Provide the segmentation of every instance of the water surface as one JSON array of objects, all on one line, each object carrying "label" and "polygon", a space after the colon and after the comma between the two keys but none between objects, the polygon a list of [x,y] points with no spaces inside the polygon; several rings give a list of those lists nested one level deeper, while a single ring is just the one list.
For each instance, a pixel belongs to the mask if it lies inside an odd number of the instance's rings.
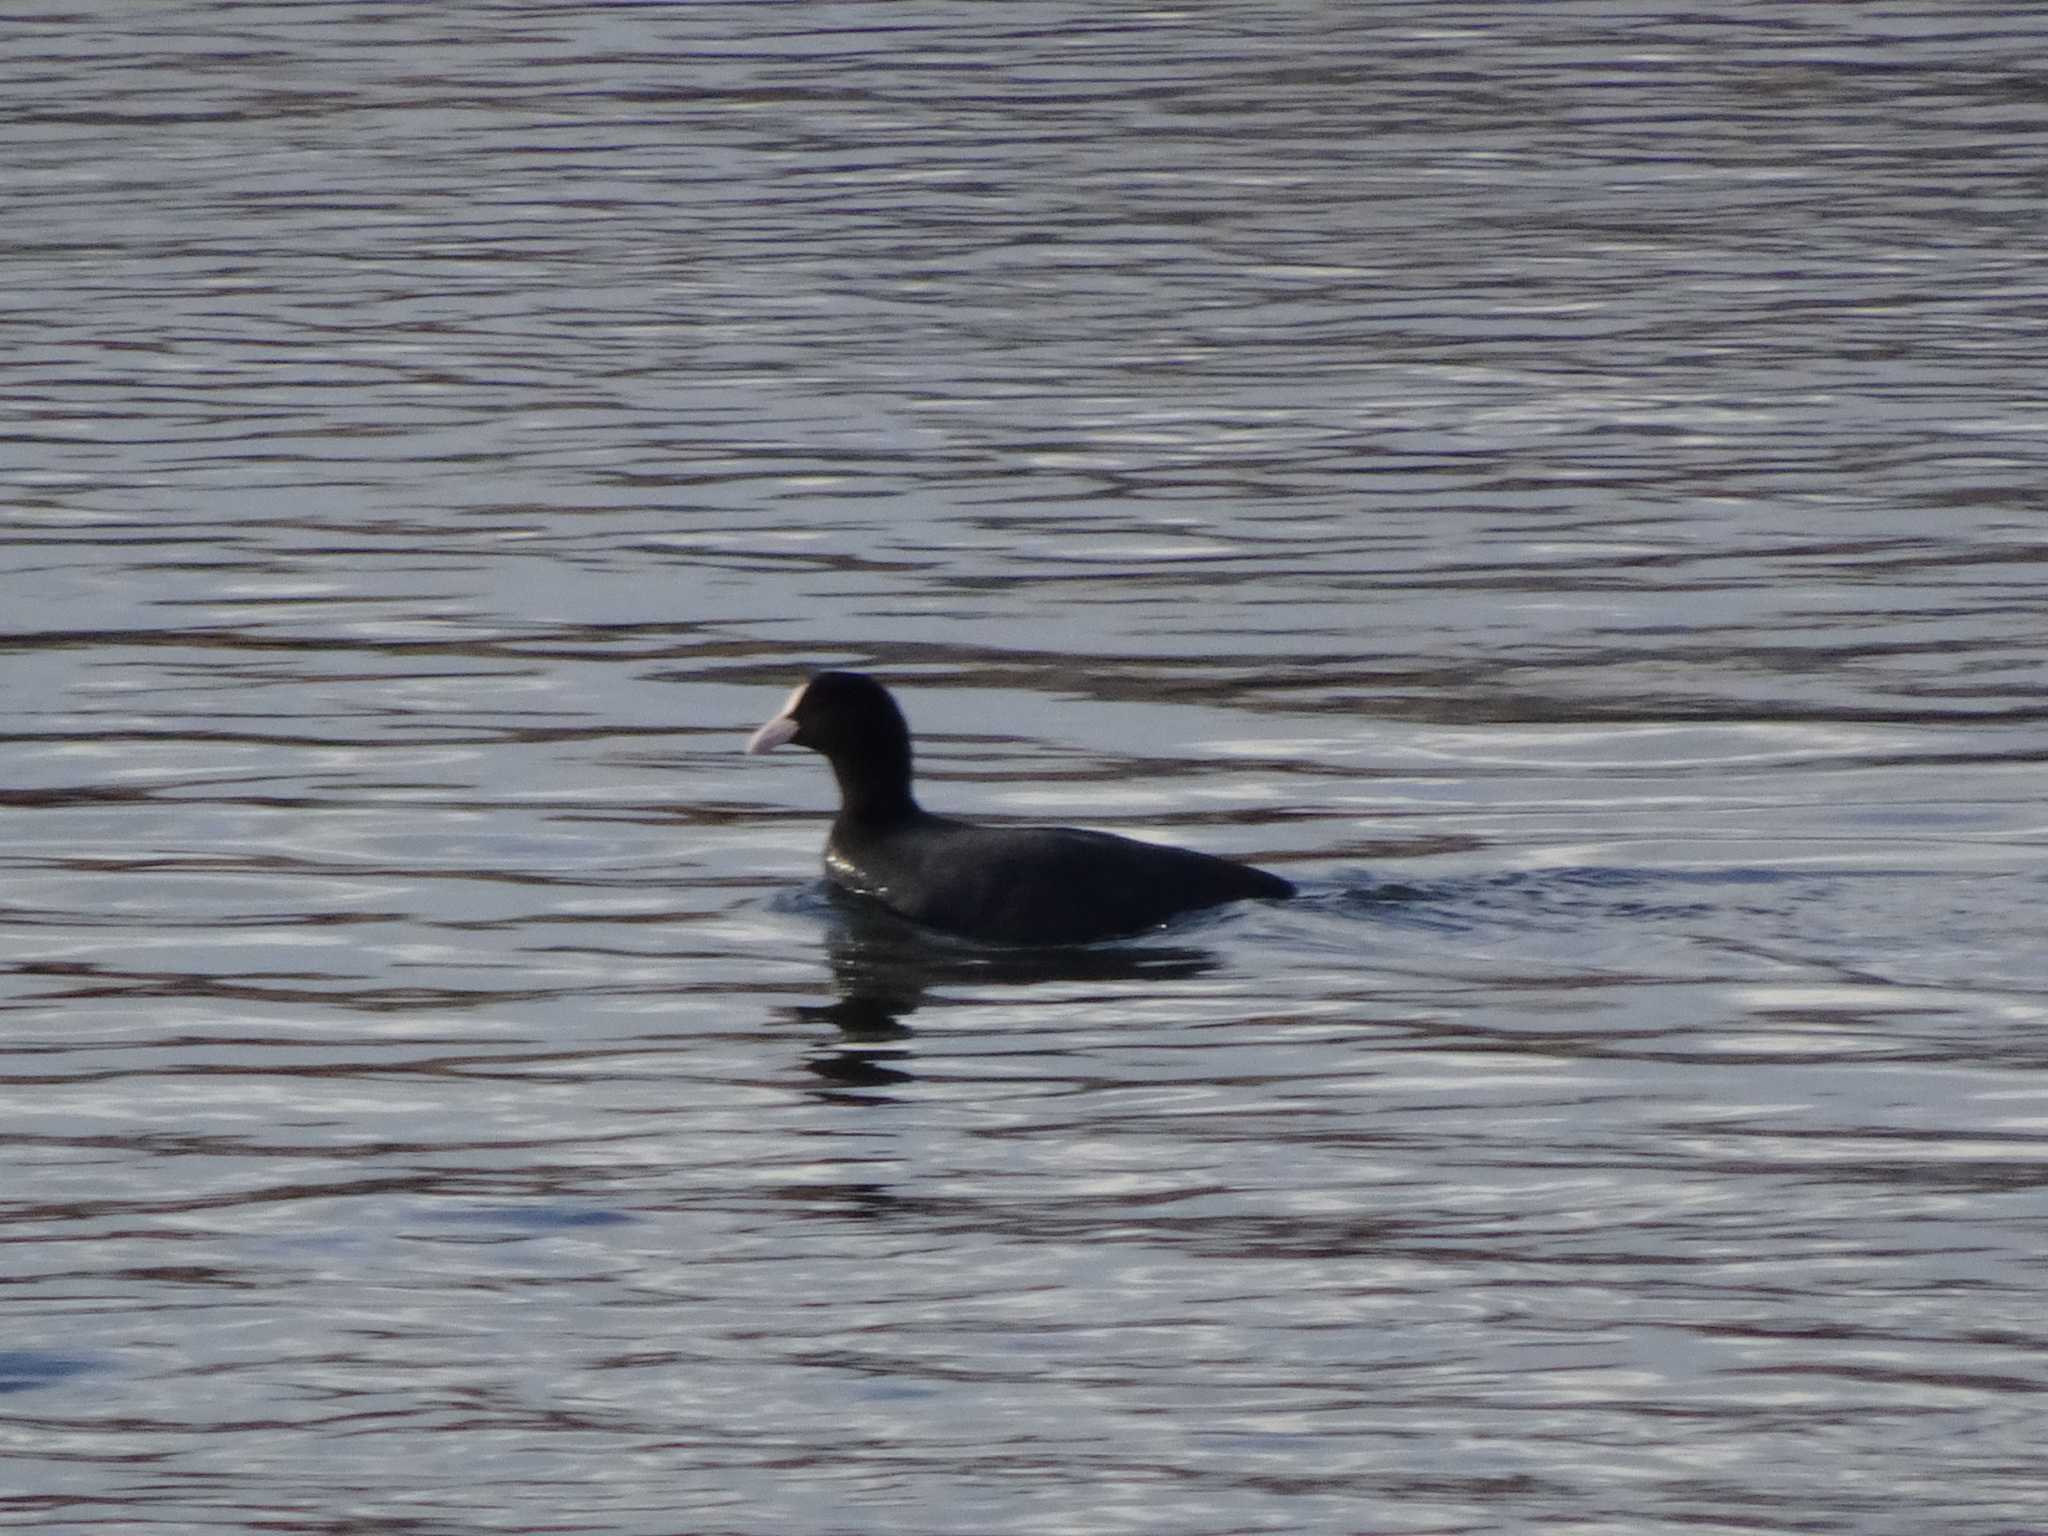
[{"label": "water surface", "polygon": [[[2043,519],[2040,20],[2020,6],[1232,7],[1101,15],[1053,5],[388,7],[92,3],[6,23],[0,689],[0,1137],[9,1329],[0,1357],[0,1514],[23,1529],[479,1532],[2019,1532],[2040,1524],[2048,1152]],[[932,942],[841,908],[816,883],[830,779],[805,753],[744,758],[744,735],[814,666],[870,667],[903,692],[932,806],[996,819],[1077,821],[1265,862],[1305,886],[1299,902],[1210,915],[1132,944],[1033,957]]]}]

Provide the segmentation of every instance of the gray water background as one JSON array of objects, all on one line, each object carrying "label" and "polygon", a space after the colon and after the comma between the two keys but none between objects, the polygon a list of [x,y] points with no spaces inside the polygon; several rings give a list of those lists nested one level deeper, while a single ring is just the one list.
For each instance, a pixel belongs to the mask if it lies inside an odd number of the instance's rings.
[{"label": "gray water background", "polygon": [[[2033,1532],[2048,1529],[2041,1393],[2048,1384],[2048,961],[2042,940],[2048,544],[2048,15],[2009,5],[405,5],[83,2],[0,17],[0,861],[0,1525],[21,1530],[188,1532]],[[816,758],[737,749],[810,668],[882,672],[918,728],[926,803],[993,819],[1077,821],[1260,860],[1307,893],[1078,957],[977,953],[875,926],[825,900],[816,869],[832,788]]]}]

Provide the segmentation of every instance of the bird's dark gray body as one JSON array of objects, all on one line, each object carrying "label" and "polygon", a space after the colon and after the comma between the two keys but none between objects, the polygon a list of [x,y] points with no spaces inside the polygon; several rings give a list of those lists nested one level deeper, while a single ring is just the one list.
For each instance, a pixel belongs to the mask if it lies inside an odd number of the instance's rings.
[{"label": "bird's dark gray body", "polygon": [[1034,944],[1080,943],[1142,933],[1185,913],[1241,899],[1288,897],[1293,885],[1262,870],[1194,851],[1084,829],[987,826],[919,812],[914,821],[878,829],[841,817],[835,821],[825,854],[826,877],[841,888],[873,899],[913,922],[987,941]]}]

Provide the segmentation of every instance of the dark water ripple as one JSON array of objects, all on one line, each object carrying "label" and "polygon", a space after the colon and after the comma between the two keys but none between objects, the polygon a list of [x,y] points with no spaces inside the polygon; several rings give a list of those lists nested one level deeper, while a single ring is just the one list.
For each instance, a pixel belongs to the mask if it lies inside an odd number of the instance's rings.
[{"label": "dark water ripple", "polygon": [[[0,1218],[10,1330],[0,1355],[0,1520],[35,1529],[719,1532],[1816,1531],[2008,1535],[2040,1524],[2044,1194],[2044,720],[2039,17],[2018,6],[1760,5],[1720,14],[1466,5],[1078,13],[1056,7],[87,5],[7,20],[1,261]],[[1272,862],[1307,894],[1121,947],[1031,957],[937,944],[837,907],[813,883],[828,787],[815,763],[735,750],[806,667],[872,665],[905,686],[932,803],[994,817],[1077,819]]]}]

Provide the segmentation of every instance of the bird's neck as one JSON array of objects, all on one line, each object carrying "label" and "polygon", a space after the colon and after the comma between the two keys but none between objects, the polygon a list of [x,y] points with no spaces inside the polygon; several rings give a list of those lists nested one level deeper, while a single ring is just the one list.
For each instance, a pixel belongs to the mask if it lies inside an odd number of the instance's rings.
[{"label": "bird's neck", "polygon": [[886,825],[915,819],[922,814],[912,794],[912,764],[908,743],[833,759],[831,765],[840,790],[842,817],[866,825]]}]

